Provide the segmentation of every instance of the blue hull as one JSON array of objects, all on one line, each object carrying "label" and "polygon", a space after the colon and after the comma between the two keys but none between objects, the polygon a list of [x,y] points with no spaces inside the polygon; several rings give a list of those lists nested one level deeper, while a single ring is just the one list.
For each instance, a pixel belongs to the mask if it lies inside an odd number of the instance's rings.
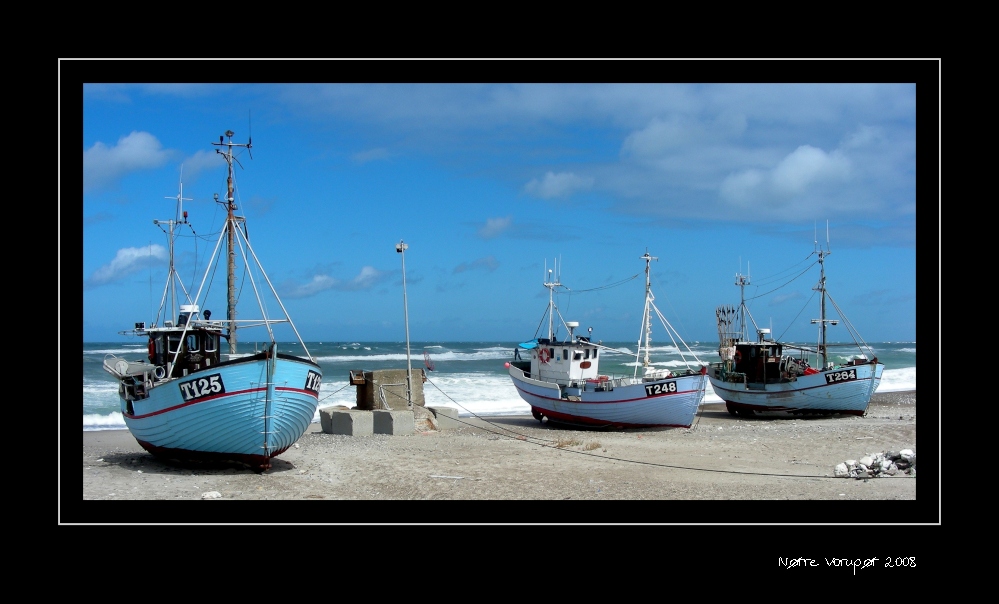
[{"label": "blue hull", "polygon": [[725,401],[730,412],[773,412],[825,414],[842,414],[865,415],[872,396],[880,383],[884,365],[879,363],[840,367],[807,375],[798,376],[794,381],[775,383],[765,383],[741,382],[734,378],[726,376],[722,370],[722,364],[716,363],[711,366],[708,374],[714,393]]},{"label": "blue hull", "polygon": [[[302,358],[280,354],[274,359],[267,359],[265,353],[233,360],[179,377],[154,384],[148,391],[148,398],[130,401],[121,398],[122,411],[126,425],[141,446],[154,455],[185,461],[233,461],[264,469],[270,467],[270,459],[294,444],[308,428],[316,413],[322,373],[318,365]],[[273,367],[273,375],[268,379],[268,370]]]}]

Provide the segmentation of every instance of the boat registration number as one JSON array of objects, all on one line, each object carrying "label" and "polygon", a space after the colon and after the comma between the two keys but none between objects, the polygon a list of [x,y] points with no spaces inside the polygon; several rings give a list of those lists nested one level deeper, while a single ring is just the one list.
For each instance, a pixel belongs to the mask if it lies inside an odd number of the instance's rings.
[{"label": "boat registration number", "polygon": [[850,369],[848,370],[838,371],[825,374],[827,385],[837,383],[856,380],[858,379],[856,369]]},{"label": "boat registration number", "polygon": [[650,384],[645,386],[646,396],[653,396],[665,394],[676,393],[677,391],[677,386],[676,382],[668,382],[664,383]]},{"label": "boat registration number", "polygon": [[305,389],[317,395],[318,395],[320,389],[322,377],[319,373],[310,370],[306,378]]},{"label": "boat registration number", "polygon": [[179,387],[184,400],[187,402],[207,397],[225,393],[225,388],[220,374],[214,374],[209,376],[200,377],[196,379],[179,383]]}]

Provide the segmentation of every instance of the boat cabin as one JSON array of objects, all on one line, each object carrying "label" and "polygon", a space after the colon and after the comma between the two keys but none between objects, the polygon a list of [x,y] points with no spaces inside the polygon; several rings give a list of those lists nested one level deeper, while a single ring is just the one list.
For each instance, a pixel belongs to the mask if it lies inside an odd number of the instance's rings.
[{"label": "boat cabin", "polygon": [[205,320],[189,324],[197,313],[199,308],[195,305],[182,305],[176,326],[167,320],[163,328],[152,328],[148,330],[149,344],[149,361],[155,366],[154,373],[157,379],[164,379],[168,377],[182,377],[206,367],[218,364],[220,360],[220,350],[221,326],[210,322],[211,311],[205,310]]},{"label": "boat cabin", "polygon": [[221,322],[210,322],[211,311],[205,310],[203,320],[195,320],[198,310],[197,305],[182,305],[176,324],[172,321],[166,321],[162,327],[145,327],[144,323],[136,323],[136,331],[144,331],[148,339],[148,362],[128,362],[119,372],[121,381],[120,390],[123,399],[128,401],[145,399],[148,395],[148,391],[157,383],[171,378],[180,377],[220,363],[221,359],[220,341],[222,336]]},{"label": "boat cabin", "polygon": [[[574,335],[573,330],[578,326],[578,322],[567,322],[570,332],[568,337],[562,340],[555,337],[540,338],[519,344],[515,355],[521,358],[511,363],[521,369],[532,378],[566,385],[575,382],[599,379],[599,348],[587,337]],[[529,356],[529,361],[524,359],[523,348]]]},{"label": "boat cabin", "polygon": [[797,376],[803,374],[808,367],[807,363],[802,359],[797,359],[784,353],[782,344],[767,337],[770,333],[770,329],[758,329],[758,341],[752,342],[743,340],[733,341],[731,346],[723,350],[723,362],[720,370],[728,377],[729,381],[744,381],[748,383],[776,383],[796,380]]}]

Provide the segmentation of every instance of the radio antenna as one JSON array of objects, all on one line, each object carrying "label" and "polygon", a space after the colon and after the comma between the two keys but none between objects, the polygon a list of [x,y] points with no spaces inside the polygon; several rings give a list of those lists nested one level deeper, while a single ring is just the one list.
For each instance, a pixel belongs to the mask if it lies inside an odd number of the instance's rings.
[{"label": "radio antenna", "polygon": [[248,109],[248,142],[246,146],[250,158],[252,161],[252,150],[251,152],[252,144],[252,116],[250,111]]}]

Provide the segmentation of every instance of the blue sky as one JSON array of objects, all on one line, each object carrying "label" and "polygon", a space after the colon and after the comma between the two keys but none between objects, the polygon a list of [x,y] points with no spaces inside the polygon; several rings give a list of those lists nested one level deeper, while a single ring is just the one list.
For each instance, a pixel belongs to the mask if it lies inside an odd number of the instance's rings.
[{"label": "blue sky", "polygon": [[[547,301],[543,270],[559,259],[562,283],[575,292],[558,297],[563,316],[593,330],[594,339],[634,341],[639,335],[644,288],[642,254],[654,255],[652,288],[659,308],[687,341],[716,341],[715,306],[739,302],[735,273],[750,274],[753,317],[791,340],[814,341],[816,267],[791,282],[829,226],[828,289],[867,342],[916,340],[916,83],[902,76],[896,83],[753,83],[748,73],[737,83],[541,83],[463,83],[408,83],[419,76],[378,78],[377,61],[363,83],[165,84],[63,81],[64,92],[82,83],[82,284],[84,341],[125,341],[117,332],[154,315],[163,288],[166,238],[152,220],[172,218],[182,172],[185,209],[198,237],[178,240],[177,263],[185,282],[199,280],[220,219],[212,194],[224,192],[225,164],[212,145],[228,129],[240,143],[252,135],[252,160],[244,149],[236,172],[237,204],[247,223],[252,244],[306,341],[400,341],[405,339],[400,239],[409,245],[405,258],[409,329],[412,341],[519,341],[534,337]],[[99,82],[128,82],[140,70],[148,81],[175,81],[179,74],[153,62],[136,61]],[[196,61],[168,63],[172,70],[191,66],[192,82],[230,79]],[[77,191],[65,177],[60,184],[61,226],[68,232],[68,197]],[[928,166],[937,178],[937,109],[933,106]],[[357,70],[355,62],[300,62],[333,77],[340,66]],[[936,185],[924,193],[924,212],[937,215],[940,195]],[[78,124],[65,117],[60,126],[65,151]],[[60,255],[65,266],[75,254],[67,241]],[[832,328],[832,340],[849,340],[843,328]],[[930,63],[935,104],[937,62]],[[678,63],[659,61],[640,64],[665,68]],[[794,72],[794,62],[774,62]],[[507,76],[486,81],[525,81]]]}]

